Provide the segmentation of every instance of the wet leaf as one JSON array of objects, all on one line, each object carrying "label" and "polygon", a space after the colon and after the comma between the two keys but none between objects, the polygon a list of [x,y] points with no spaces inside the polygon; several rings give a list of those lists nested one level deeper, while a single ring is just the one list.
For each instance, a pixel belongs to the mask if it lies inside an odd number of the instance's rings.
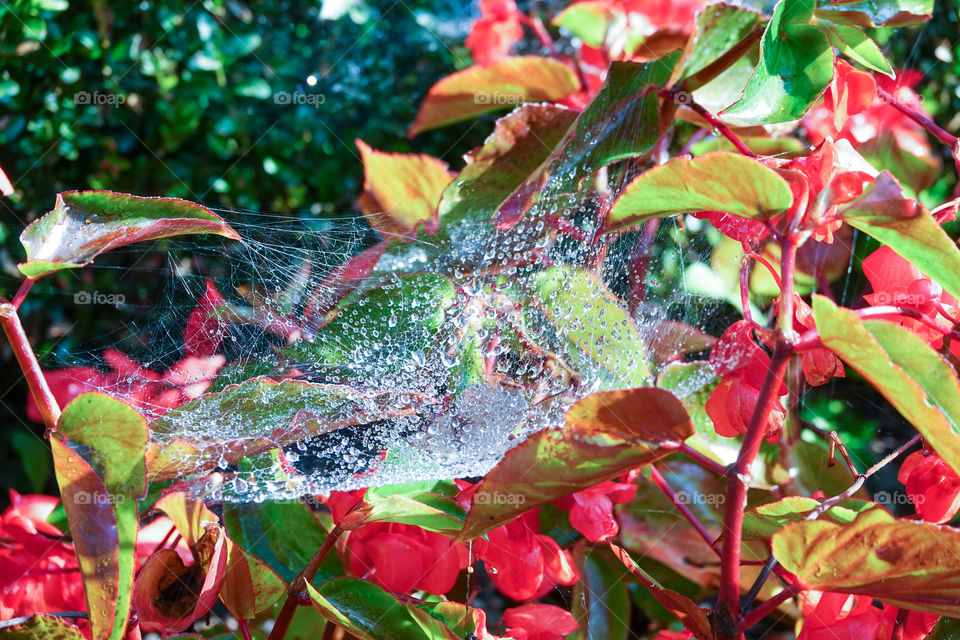
[{"label": "wet leaf", "polygon": [[568,411],[563,428],[548,428],[535,433],[507,453],[503,460],[483,478],[475,494],[461,537],[464,541],[476,538],[530,509],[612,478],[671,453],[693,432],[693,424],[679,401],[669,392],[653,388],[637,388],[594,393],[578,401]]},{"label": "wet leaf", "polygon": [[[434,253],[441,264],[451,262],[457,270],[489,268],[488,252],[496,248],[505,255],[529,250],[542,235],[543,231],[525,230],[521,233],[497,234],[491,222],[494,213],[502,202],[537,168],[556,146],[580,113],[558,105],[527,104],[497,121],[494,131],[481,146],[465,155],[466,166],[444,191],[438,208],[440,228],[424,249]],[[464,242],[460,239],[483,233],[490,233],[486,242]]]},{"label": "wet leaf", "polygon": [[626,187],[610,211],[604,231],[609,232],[652,218],[702,211],[717,211],[757,220],[769,219],[792,206],[793,197],[788,183],[775,171],[756,160],[734,153],[717,151],[693,159],[677,158],[643,173]]},{"label": "wet leaf", "polygon": [[760,60],[744,89],[742,98],[721,113],[724,120],[741,126],[785,122],[799,119],[828,86],[833,75],[833,49],[827,36],[823,31],[809,24],[813,16],[814,4],[812,0],[779,0],[762,39]]},{"label": "wet leaf", "polygon": [[682,69],[679,79],[688,77],[707,67],[750,33],[762,20],[762,15],[746,8],[720,2],[704,6],[697,15],[694,33],[689,40],[678,67]]},{"label": "wet leaf", "polygon": [[40,615],[35,615],[25,622],[14,626],[0,629],[0,640],[83,640],[84,636],[76,626],[70,624],[62,619],[50,616]]},{"label": "wet leaf", "polygon": [[666,84],[679,53],[646,63],[612,62],[604,84],[567,132],[563,139],[543,162],[500,206],[494,219],[497,228],[510,229],[543,199],[543,214],[558,215],[565,205],[565,200],[571,197],[570,208],[575,210],[580,184],[602,167],[616,161],[645,153],[657,143],[661,136],[660,103],[655,91]]},{"label": "wet leaf", "polygon": [[944,290],[956,298],[960,298],[960,250],[931,214],[916,201],[904,196],[901,186],[886,169],[879,175],[874,183],[867,187],[862,196],[841,210],[839,214],[848,224],[872,236],[912,263],[942,286]]},{"label": "wet leaf", "polygon": [[332,579],[315,588],[310,584],[305,587],[314,607],[326,618],[363,640],[463,640],[440,621],[414,606],[405,604],[378,586],[361,579],[344,577]]},{"label": "wet leaf", "polygon": [[823,296],[814,296],[813,303],[816,325],[824,345],[861,374],[921,433],[925,441],[936,450],[953,469],[960,471],[960,383],[954,370],[942,357],[914,333],[891,322],[878,320],[862,322],[852,311],[837,307]]},{"label": "wet leaf", "polygon": [[37,278],[62,269],[78,268],[88,264],[103,252],[137,242],[190,234],[210,233],[238,240],[239,236],[219,217],[203,207],[183,200],[171,198],[148,198],[104,191],[72,191],[58,194],[55,208],[28,226],[19,237],[27,253],[27,261],[17,266],[26,277]]},{"label": "wet leaf", "polygon": [[522,102],[554,102],[577,90],[580,86],[576,76],[564,63],[548,58],[535,56],[519,56],[505,58],[486,67],[476,65],[447,76],[432,86],[419,109],[413,124],[408,131],[408,137],[412,137],[423,131],[470,119],[478,115],[516,105]]},{"label": "wet leaf", "polygon": [[858,515],[851,523],[839,523],[822,520],[789,524],[772,537],[773,554],[781,565],[796,576],[804,588],[862,595],[904,608],[953,617],[960,616],[960,572],[956,560],[960,552],[960,531],[949,527],[924,523],[896,520],[884,509],[870,509]]},{"label": "wet leaf", "polygon": [[346,299],[328,315],[327,323],[317,334],[316,340],[300,342],[283,349],[281,353],[295,362],[303,373],[327,379],[333,377],[350,380],[364,380],[377,379],[398,373],[404,367],[419,366],[417,358],[430,351],[455,296],[455,289],[447,278],[432,274],[406,274],[365,290]]},{"label": "wet leaf", "polygon": [[933,0],[868,0],[849,2],[832,2],[828,0],[818,0],[816,12],[818,17],[842,24],[850,24],[862,27],[897,26],[920,24],[931,18],[934,6]]},{"label": "wet leaf", "polygon": [[[171,410],[151,423],[154,439],[146,456],[151,480],[174,479],[186,473],[196,473],[218,467],[223,459],[232,464],[247,456],[274,449],[310,436],[329,432],[343,426],[369,423],[414,413],[419,405],[433,400],[416,393],[406,394],[391,391],[362,393],[346,385],[329,385],[287,380],[278,383],[268,378],[256,378],[237,385],[230,385],[219,392],[207,394]],[[217,424],[217,433],[194,432],[200,425]],[[224,439],[224,432],[233,437]]]},{"label": "wet leaf", "polygon": [[616,12],[606,1],[576,1],[565,8],[550,21],[552,25],[566,29],[574,36],[591,47],[600,48],[604,46],[608,32],[618,18],[623,22],[627,17],[620,12]]},{"label": "wet leaf", "polygon": [[664,588],[638,566],[625,550],[612,543],[608,543],[614,554],[623,564],[630,573],[639,580],[651,593],[657,601],[677,617],[687,630],[691,631],[698,640],[714,640],[709,619],[710,612],[697,606],[692,600],[676,592]]},{"label": "wet leaf", "polygon": [[364,190],[358,199],[358,205],[370,225],[377,230],[385,240],[414,241],[417,228],[421,225],[431,235],[438,229],[437,207],[441,195],[454,176],[447,170],[447,164],[436,158],[423,154],[389,153],[375,150],[358,138],[356,142],[364,165]]},{"label": "wet leaf", "polygon": [[[542,312],[563,342],[548,345],[581,372],[599,373],[605,383],[600,390],[642,386],[650,382],[645,341],[636,324],[620,300],[594,275],[585,270],[559,264],[539,272],[523,285],[530,305]],[[532,319],[529,330],[532,335],[538,321]]]}]

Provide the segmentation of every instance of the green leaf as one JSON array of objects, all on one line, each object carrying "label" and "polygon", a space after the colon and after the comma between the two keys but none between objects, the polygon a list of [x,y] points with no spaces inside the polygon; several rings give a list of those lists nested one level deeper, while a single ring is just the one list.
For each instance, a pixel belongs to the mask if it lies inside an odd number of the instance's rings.
[{"label": "green leaf", "polygon": [[476,538],[530,509],[620,475],[632,469],[658,459],[676,450],[685,438],[693,434],[693,424],[679,401],[669,392],[653,388],[636,388],[625,390],[594,393],[576,402],[567,413],[564,428],[549,428],[536,432],[506,454],[502,461],[487,474],[474,495],[461,538],[467,540]]},{"label": "green leaf", "polygon": [[[416,406],[434,400],[416,393],[392,391],[362,393],[346,385],[321,384],[290,380],[276,382],[267,378],[256,378],[237,385],[231,385],[216,393],[209,393],[169,411],[150,424],[154,436],[147,457],[151,480],[173,479],[182,475],[217,468],[222,458],[233,464],[247,456],[272,450],[307,437],[330,432],[343,426],[365,424],[410,414]],[[199,422],[216,425],[216,432],[196,432]]]},{"label": "green leaf", "polygon": [[960,471],[960,383],[954,370],[942,357],[914,333],[893,323],[879,320],[862,322],[852,311],[837,307],[823,296],[814,296],[813,307],[818,332],[825,347],[831,350],[862,375],[921,433],[927,443],[934,448],[954,470]]},{"label": "green leaf", "polygon": [[50,438],[55,471],[70,529],[77,551],[94,640],[123,637],[130,606],[134,570],[134,545],[138,523],[138,500],[146,493],[146,468],[144,459],[148,437],[145,419],[130,406],[103,393],[89,392],[77,397],[65,407],[57,425],[55,434],[66,439]]},{"label": "green leaf", "polygon": [[93,640],[118,640],[124,636],[128,619],[134,580],[135,558],[135,542],[138,523],[136,496],[112,495],[87,461],[66,444],[55,438],[50,438],[54,467],[63,505],[70,524],[70,532],[76,551],[89,614]]},{"label": "green leaf", "polygon": [[[576,111],[557,105],[524,105],[497,121],[494,131],[481,146],[465,155],[466,166],[443,193],[438,208],[440,229],[423,247],[441,265],[452,263],[453,269],[472,270],[490,267],[485,255],[492,250],[522,251],[532,246],[544,233],[510,234],[496,234],[491,221],[498,207],[550,154],[579,115]],[[487,236],[487,243],[462,242],[462,237]]]},{"label": "green leaf", "polygon": [[833,46],[840,50],[844,55],[866,67],[894,78],[895,74],[877,44],[862,30],[855,26],[836,24],[823,20],[817,20],[817,24],[828,36]]},{"label": "green leaf", "polygon": [[77,627],[59,618],[42,615],[34,615],[23,623],[0,629],[0,640],[83,640],[84,636]]},{"label": "green leaf", "polygon": [[[580,372],[600,373],[606,384],[600,389],[635,387],[650,383],[650,375],[647,363],[645,342],[636,324],[619,299],[593,274],[585,270],[559,264],[537,273],[522,285],[531,306],[542,312],[563,342],[557,344],[551,343],[550,348],[566,359]],[[529,335],[536,335],[537,322],[532,322],[528,328]]]},{"label": "green leaf", "polygon": [[606,81],[547,159],[502,203],[495,218],[496,225],[503,230],[512,227],[544,198],[543,210],[554,215],[563,208],[563,195],[576,201],[580,184],[602,167],[613,162],[647,152],[661,139],[660,102],[655,89],[666,85],[679,54],[675,53],[649,63],[613,62],[608,71]]},{"label": "green leaf", "polygon": [[619,12],[615,12],[606,1],[575,1],[553,18],[550,24],[568,30],[571,34],[591,47],[600,48],[604,46],[608,32],[611,26],[618,18],[625,23],[625,16]]},{"label": "green leaf", "polygon": [[735,153],[716,151],[693,159],[677,158],[643,173],[628,185],[610,210],[604,232],[610,232],[652,218],[702,211],[719,211],[753,219],[767,219],[789,208],[794,201],[789,185],[777,172],[758,161]]},{"label": "green leaf", "polygon": [[[743,520],[743,539],[769,540],[778,531],[788,524],[803,521],[812,512],[820,506],[820,501],[807,497],[791,496],[773,503],[761,505],[745,512]],[[830,508],[819,517],[823,520],[843,524],[852,522],[860,512],[875,508],[882,508],[875,503],[863,500],[848,499]]]},{"label": "green leaf", "polygon": [[108,490],[113,495],[140,499],[146,492],[146,469],[144,458],[149,438],[145,418],[128,404],[100,392],[88,392],[78,396],[65,407],[57,425],[57,433],[72,442],[84,446],[83,453]]},{"label": "green leaf", "polygon": [[435,233],[438,227],[437,208],[441,195],[453,176],[447,171],[447,164],[436,158],[423,154],[405,154],[377,151],[359,139],[355,142],[360,152],[364,167],[364,191],[358,199],[358,205],[370,225],[377,230],[385,240],[414,241],[417,228],[422,224],[429,234]]},{"label": "green leaf", "polygon": [[[439,329],[455,296],[455,290],[450,281],[438,274],[407,274],[345,300],[330,314],[331,320],[318,333],[318,339],[312,342],[302,341],[282,350],[282,354],[298,363],[298,368],[309,374],[350,379],[376,379],[397,373],[405,367],[420,366],[418,361],[434,344]],[[388,360],[387,354],[395,356]]]},{"label": "green leaf", "polygon": [[742,98],[721,113],[724,120],[741,126],[785,122],[799,119],[828,86],[833,76],[833,49],[826,34],[809,23],[813,16],[814,0],[779,0],[761,42],[760,60],[744,89]]},{"label": "green leaf", "polygon": [[909,261],[942,286],[945,291],[956,298],[960,298],[960,250],[951,238],[928,212],[917,201],[905,197],[899,182],[885,169],[859,198],[839,211],[839,215],[849,224],[875,238]]},{"label": "green leaf", "polygon": [[884,26],[902,26],[920,24],[932,18],[934,0],[868,0],[849,2],[839,2],[828,0],[819,0],[816,11],[818,17],[840,24],[850,24],[866,28]]},{"label": "green leaf", "polygon": [[373,522],[392,522],[415,525],[427,530],[455,537],[461,531],[467,512],[452,499],[439,494],[425,491],[415,491],[405,494],[396,493],[385,497],[366,498],[362,506],[344,517],[340,523],[341,527],[348,531],[356,529]]},{"label": "green leaf", "polygon": [[90,263],[103,252],[137,242],[190,234],[210,233],[237,240],[241,238],[222,219],[202,206],[175,198],[146,198],[105,191],[72,191],[58,194],[55,208],[28,226],[19,237],[26,251],[27,261],[17,266],[28,278],[38,278],[62,269],[78,268]]},{"label": "green leaf", "polygon": [[693,633],[697,640],[713,640],[712,628],[709,617],[711,613],[697,606],[692,600],[674,591],[664,588],[638,566],[625,550],[612,543],[608,544],[616,557],[622,562],[626,569],[648,589],[657,601],[677,617],[687,630]]},{"label": "green leaf", "polygon": [[711,64],[750,33],[763,19],[761,14],[743,7],[718,2],[704,7],[697,15],[695,29],[678,66],[683,68],[679,79],[687,78]]},{"label": "green leaf", "polygon": [[960,572],[955,558],[960,557],[960,530],[931,524],[896,520],[884,509],[870,509],[861,513],[850,523],[839,523],[822,520],[789,524],[772,537],[772,553],[784,568],[796,575],[803,588],[862,595],[904,608],[953,617],[960,617]]},{"label": "green leaf", "polygon": [[628,636],[631,604],[623,569],[619,562],[614,566],[600,547],[587,549],[581,544],[574,549],[574,559],[582,577],[574,586],[572,613],[580,624],[579,629],[574,635],[575,640],[589,640],[602,638],[606,640],[625,640]]},{"label": "green leaf", "polygon": [[[224,523],[232,541],[264,561],[279,574],[284,581],[291,582],[303,568],[327,538],[327,532],[307,505],[299,501],[274,500],[261,503],[246,503],[224,502]],[[343,568],[337,554],[328,554],[316,578],[322,581],[343,574]]]},{"label": "green leaf", "polygon": [[423,131],[470,119],[484,113],[499,110],[525,102],[554,102],[579,89],[579,80],[566,64],[552,59],[538,56],[518,56],[505,58],[485,67],[475,65],[445,77],[430,88],[408,132],[408,137],[412,137]]},{"label": "green leaf", "polygon": [[306,590],[315,609],[321,613],[325,618],[364,640],[463,640],[441,622],[418,608],[405,604],[378,586],[364,580],[346,577],[332,579],[315,588],[311,585],[306,585]]}]

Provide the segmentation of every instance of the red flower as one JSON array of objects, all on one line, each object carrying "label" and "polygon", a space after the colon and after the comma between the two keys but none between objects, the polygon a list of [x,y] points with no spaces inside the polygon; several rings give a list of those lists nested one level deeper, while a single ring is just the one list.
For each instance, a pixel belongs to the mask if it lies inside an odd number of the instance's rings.
[{"label": "red flower", "polygon": [[[954,326],[953,318],[960,318],[960,306],[952,296],[944,292],[940,286],[925,275],[915,266],[888,247],[883,246],[862,260],[862,268],[874,292],[864,297],[871,305],[891,305],[913,309],[931,317],[947,331]],[[937,349],[942,345],[942,333],[913,319],[907,318],[900,323],[913,331]]]},{"label": "red flower", "polygon": [[523,33],[521,21],[523,17],[513,0],[480,0],[481,18],[476,21],[465,41],[465,45],[470,48],[476,64],[487,66],[507,56],[512,45],[522,37]]},{"label": "red flower", "polygon": [[[790,184],[794,199],[793,206],[782,216],[790,220],[800,215],[800,228],[808,230],[814,239],[832,243],[833,235],[842,225],[842,220],[835,219],[839,205],[851,202],[861,195],[866,185],[872,182],[872,177],[865,172],[840,170],[837,151],[834,145],[828,141],[824,141],[809,155],[788,161],[780,166],[779,171]],[[798,213],[799,207],[804,207],[803,211]]]},{"label": "red flower", "polygon": [[436,595],[443,595],[453,587],[461,570],[467,567],[468,553],[464,544],[454,542],[438,533],[427,531],[415,525],[392,523],[371,523],[351,532],[347,540],[347,550],[350,572],[355,576],[368,578],[388,591],[405,594],[418,590],[423,590]]},{"label": "red flower", "polygon": [[540,604],[527,604],[522,606],[508,609],[504,612],[502,620],[506,628],[506,636],[518,640],[562,640],[565,636],[578,630],[579,625],[573,615],[568,611],[554,605]]},{"label": "red flower", "polygon": [[[801,363],[805,378],[812,387],[824,384],[834,377],[845,377],[845,370],[841,361],[829,350],[823,347],[802,353]],[[794,293],[795,320],[794,325],[796,330],[801,331],[815,328],[815,321],[812,309],[798,294]]]},{"label": "red flower", "polygon": [[[826,104],[811,110],[802,121],[810,140],[816,144],[828,137],[838,140],[845,139],[856,147],[871,141],[884,132],[891,134],[900,148],[916,156],[925,157],[932,155],[923,127],[889,104],[876,101],[868,108],[858,111],[850,109],[851,102],[857,106],[862,106],[870,92],[868,83],[857,76],[845,87],[848,94],[847,103],[847,112],[850,116],[841,126],[837,126],[836,117],[832,109]],[[877,85],[892,94],[897,100],[910,106],[919,112],[924,112],[919,95],[911,88],[923,77],[920,72],[909,70],[900,70],[895,81],[883,75],[877,77]],[[845,75],[841,82],[851,76]]]},{"label": "red flower", "polygon": [[[110,370],[104,372],[92,367],[71,367],[43,372],[53,394],[61,407],[67,405],[75,397],[85,392],[99,390],[107,393],[150,415],[157,415],[203,394],[210,386],[217,372],[226,363],[223,355],[200,357],[189,356],[173,365],[164,375],[145,368],[125,354],[111,348],[104,351],[104,360]],[[29,397],[27,405],[27,417],[38,422],[43,421],[33,399]]]},{"label": "red flower", "polygon": [[897,478],[906,486],[908,496],[915,505],[916,511],[924,520],[940,524],[949,521],[960,509],[960,477],[939,455],[923,451],[911,453],[903,462]]},{"label": "red flower", "polygon": [[838,57],[835,61],[834,76],[828,89],[824,96],[824,105],[835,114],[834,122],[836,129],[841,129],[846,122],[849,116],[860,113],[871,107],[875,99],[877,91],[876,82],[872,74],[856,69]]},{"label": "red flower", "polygon": [[86,610],[86,605],[76,556],[72,546],[60,540],[62,533],[58,528],[46,523],[46,519],[58,504],[60,499],[51,496],[37,495],[22,496],[14,491],[10,491],[11,506],[0,516],[0,619],[48,612]]},{"label": "red flower", "polygon": [[354,506],[362,501],[365,493],[366,489],[361,489],[350,491],[332,491],[323,501],[330,510],[332,519],[335,524],[339,524],[343,518]]},{"label": "red flower", "polygon": [[[811,590],[804,593],[802,606],[803,624],[796,640],[835,640],[839,638],[854,638],[868,640],[891,640],[899,608],[886,605],[882,609],[872,605],[871,599],[860,596]],[[907,616],[903,640],[922,640],[940,617],[935,614],[928,614],[912,611]]]},{"label": "red flower", "polygon": [[[745,319],[730,326],[712,348],[710,359],[716,374],[724,379],[715,389],[705,405],[706,412],[713,422],[717,434],[726,437],[734,437],[746,431],[757,404],[760,389],[770,364],[770,357],[751,339],[752,325]],[[776,442],[786,414],[785,410],[778,401],[769,415],[766,427],[766,440]],[[787,394],[787,387],[782,382],[776,394],[782,396]]]},{"label": "red flower", "polygon": [[632,484],[632,478],[630,482],[619,483],[611,481],[606,481],[556,501],[557,506],[570,510],[569,518],[571,525],[591,542],[602,542],[610,540],[618,533],[619,527],[613,513],[613,505],[626,503],[633,499],[637,489],[636,485]]},{"label": "red flower", "polygon": [[541,597],[557,585],[572,585],[579,577],[569,552],[562,549],[551,537],[539,533],[539,509],[534,509],[490,532],[485,548],[473,547],[477,557],[483,560],[493,582],[503,594],[515,600],[529,600]]}]

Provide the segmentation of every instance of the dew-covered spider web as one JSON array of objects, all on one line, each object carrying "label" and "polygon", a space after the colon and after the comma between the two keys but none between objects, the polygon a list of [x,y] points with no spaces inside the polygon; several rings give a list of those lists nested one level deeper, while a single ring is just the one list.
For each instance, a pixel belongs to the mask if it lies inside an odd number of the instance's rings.
[{"label": "dew-covered spider web", "polygon": [[[605,207],[634,176],[658,161],[655,152],[641,161],[610,162],[605,140],[560,140],[566,127],[550,135],[535,127],[574,122],[575,112],[540,120],[544,106],[526,106],[504,119],[484,146],[468,154],[466,167],[442,195],[437,233],[389,234],[378,214],[290,212],[274,213],[213,209],[243,237],[239,243],[214,237],[176,238],[161,247],[132,246],[125,252],[148,255],[123,275],[150,289],[157,301],[137,310],[116,348],[134,353],[142,367],[111,365],[118,374],[84,382],[133,404],[146,415],[151,427],[150,472],[152,479],[187,482],[200,496],[231,501],[261,501],[404,482],[483,475],[531,432],[560,425],[572,403],[593,392],[654,384],[665,372],[705,360],[711,339],[737,318],[739,255],[718,254],[719,234],[696,217],[670,218],[615,234],[600,234]],[[221,296],[204,325],[217,353],[185,359],[183,336],[212,285]],[[696,394],[714,375],[701,365],[683,374],[673,388],[679,395]],[[529,174],[536,187],[521,204],[500,205]],[[161,379],[180,397],[140,391],[145,375]],[[528,152],[529,135],[538,134],[538,152],[524,162],[505,160],[507,151]],[[640,119],[612,133],[642,139]],[[509,224],[502,224],[503,211],[521,211]],[[507,128],[523,120],[526,128]]]}]

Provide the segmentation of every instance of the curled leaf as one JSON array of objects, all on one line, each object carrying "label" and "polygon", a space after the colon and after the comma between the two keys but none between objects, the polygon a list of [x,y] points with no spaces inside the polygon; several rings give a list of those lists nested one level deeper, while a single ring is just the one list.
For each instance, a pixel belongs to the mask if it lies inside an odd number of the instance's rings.
[{"label": "curled leaf", "polygon": [[17,267],[28,278],[38,278],[62,269],[78,268],[90,263],[100,254],[115,248],[138,242],[190,234],[210,233],[236,240],[240,239],[239,235],[218,216],[200,205],[174,198],[141,197],[106,191],[71,191],[58,194],[54,209],[29,225],[19,237],[29,259]]}]

